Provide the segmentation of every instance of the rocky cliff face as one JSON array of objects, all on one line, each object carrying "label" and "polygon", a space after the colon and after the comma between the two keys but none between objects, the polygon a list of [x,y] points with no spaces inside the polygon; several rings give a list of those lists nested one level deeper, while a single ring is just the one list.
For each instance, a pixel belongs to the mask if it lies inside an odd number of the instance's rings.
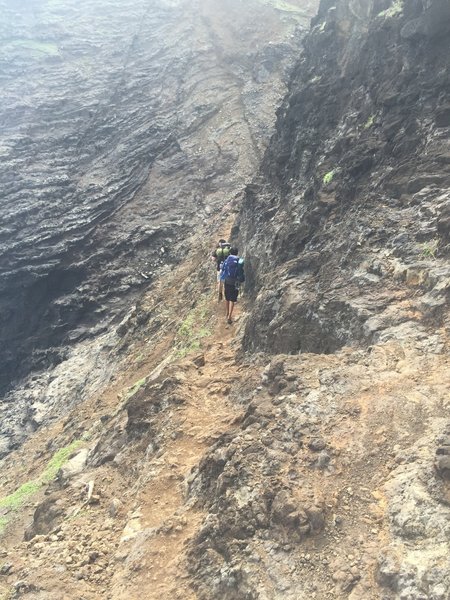
[{"label": "rocky cliff face", "polygon": [[[128,310],[133,300],[189,252],[192,237],[211,215],[217,214],[238,195],[257,167],[273,129],[275,109],[281,99],[290,65],[298,51],[299,37],[293,33],[306,24],[311,13],[310,2],[292,4],[287,11],[256,0],[243,7],[240,2],[132,1],[61,1],[32,0],[19,4],[3,0],[0,4],[1,150],[0,181],[3,192],[1,205],[0,330],[1,389],[4,393],[13,383],[13,390],[5,399],[1,429],[4,446],[20,438],[25,429],[34,430],[60,403],[67,407],[80,400],[91,385],[103,385],[110,375],[110,324]],[[32,370],[33,381],[18,381]]]},{"label": "rocky cliff face", "polygon": [[[329,353],[345,345],[370,344],[375,340],[392,338],[400,326],[419,330],[418,317],[442,324],[448,291],[449,207],[450,164],[449,153],[449,7],[447,2],[384,2],[324,2],[307,39],[302,60],[297,67],[277,124],[277,133],[264,160],[260,179],[249,188],[240,221],[247,254],[252,290],[257,307],[246,329],[245,348],[290,353],[301,351]],[[403,296],[403,308],[391,304]]]}]

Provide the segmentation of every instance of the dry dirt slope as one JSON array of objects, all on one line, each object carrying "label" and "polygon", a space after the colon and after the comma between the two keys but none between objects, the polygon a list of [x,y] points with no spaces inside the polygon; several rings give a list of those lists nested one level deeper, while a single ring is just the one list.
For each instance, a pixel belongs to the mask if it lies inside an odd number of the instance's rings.
[{"label": "dry dirt slope", "polygon": [[[312,354],[244,357],[239,348],[245,314],[241,306],[236,324],[228,328],[215,299],[211,272],[202,263],[207,243],[192,262],[179,266],[120,328],[123,366],[111,388],[80,406],[64,420],[38,432],[7,464],[2,476],[4,498],[23,484],[43,476],[55,451],[81,441],[57,476],[28,496],[22,487],[22,506],[0,504],[4,517],[11,519],[2,538],[0,585],[5,598],[53,599],[230,598],[319,598],[405,598],[395,591],[410,585],[412,598],[446,599],[447,582],[449,493],[445,470],[435,470],[435,455],[448,428],[448,357],[438,344],[431,350],[428,336],[410,343],[382,342],[365,351],[345,348],[333,355]],[[154,327],[165,334],[155,340]]]},{"label": "dry dirt slope", "polygon": [[[102,394],[79,406],[62,421],[40,431],[8,461],[2,473],[5,490],[0,506],[3,516],[5,553],[4,582],[17,581],[21,573],[32,576],[31,589],[41,590],[46,598],[53,588],[57,598],[61,592],[70,594],[71,584],[62,580],[52,581],[62,565],[85,566],[86,573],[76,572],[74,598],[82,592],[84,579],[94,576],[95,597],[102,595],[97,582],[107,582],[117,596],[129,597],[131,590],[127,581],[125,591],[113,560],[110,572],[99,575],[106,563],[92,567],[99,572],[94,575],[86,554],[91,544],[90,531],[95,541],[104,539],[103,549],[110,558],[118,541],[123,538],[125,546],[130,545],[131,532],[143,527],[146,533],[163,525],[169,517],[179,520],[184,512],[182,488],[177,482],[185,478],[210,444],[236,415],[227,402],[228,391],[237,374],[232,345],[234,329],[225,324],[223,305],[218,306],[213,283],[214,271],[210,264],[201,266],[209,252],[209,245],[204,245],[193,264],[182,265],[142,302],[120,326],[116,344],[124,356],[117,380]],[[109,513],[91,514],[90,505],[85,504],[90,481],[94,482],[94,503],[99,492],[98,482],[102,480],[107,498],[120,505],[121,526],[114,525],[116,535],[97,535]],[[22,540],[27,523],[43,491],[48,497],[36,516],[36,526],[25,533],[38,553],[34,560],[28,553],[10,569],[10,549]],[[50,459],[56,448],[82,459],[74,480],[49,483],[49,473],[55,475],[55,464],[63,464],[64,458]],[[145,418],[154,410],[146,405],[148,388],[151,395],[168,385],[177,389],[172,398],[156,408],[155,432]],[[70,528],[63,542],[42,547],[38,532],[57,529],[61,521]],[[90,544],[79,543],[76,532],[85,531]],[[70,555],[76,546],[84,550],[85,558]],[[139,505],[143,524],[138,526],[135,509]],[[162,545],[164,565],[167,561],[167,551]],[[166,332],[155,336],[154,328]],[[50,568],[47,580],[44,564]],[[126,526],[129,509],[133,514]],[[229,366],[228,373],[221,372],[225,365]],[[143,401],[144,409],[134,407]],[[28,566],[23,573],[18,565]],[[86,451],[90,452],[86,467]],[[146,462],[152,454],[151,466]]]}]

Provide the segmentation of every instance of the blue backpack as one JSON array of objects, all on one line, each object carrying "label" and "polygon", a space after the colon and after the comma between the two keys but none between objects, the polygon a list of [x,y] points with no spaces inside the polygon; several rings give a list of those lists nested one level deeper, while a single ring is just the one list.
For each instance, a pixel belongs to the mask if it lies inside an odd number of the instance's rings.
[{"label": "blue backpack", "polygon": [[223,268],[223,279],[227,282],[232,284],[237,282],[241,283],[245,281],[244,270],[244,259],[234,256],[229,256],[224,263]]},{"label": "blue backpack", "polygon": [[236,279],[238,260],[237,256],[229,256],[225,261],[223,265],[223,273],[222,278],[228,283],[235,283]]}]

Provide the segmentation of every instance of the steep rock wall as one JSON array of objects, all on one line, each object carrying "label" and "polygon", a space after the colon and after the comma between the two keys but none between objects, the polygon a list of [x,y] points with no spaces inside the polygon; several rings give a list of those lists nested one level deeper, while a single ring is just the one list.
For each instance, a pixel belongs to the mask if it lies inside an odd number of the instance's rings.
[{"label": "steep rock wall", "polygon": [[279,113],[277,131],[265,157],[259,178],[248,188],[239,223],[242,241],[246,251],[249,286],[255,304],[244,341],[246,349],[261,349],[271,352],[332,352],[346,344],[368,344],[377,339],[394,337],[399,326],[420,329],[419,319],[442,325],[447,304],[450,194],[449,109],[450,10],[447,1],[424,2],[322,2],[294,74],[287,97]]}]

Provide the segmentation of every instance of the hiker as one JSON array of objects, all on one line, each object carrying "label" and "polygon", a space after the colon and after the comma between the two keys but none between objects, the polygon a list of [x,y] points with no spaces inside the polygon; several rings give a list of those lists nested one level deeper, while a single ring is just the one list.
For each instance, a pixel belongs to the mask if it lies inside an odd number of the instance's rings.
[{"label": "hiker", "polygon": [[223,297],[223,283],[220,278],[220,274],[221,268],[223,263],[230,254],[230,244],[224,239],[220,239],[218,243],[216,248],[212,254],[212,258],[216,264],[217,273],[218,291],[218,298],[220,302]]},{"label": "hiker", "polygon": [[244,260],[238,256],[238,249],[235,247],[231,247],[229,257],[223,262],[220,274],[220,279],[224,284],[224,288],[226,304],[226,317],[228,325],[232,323],[232,317],[234,306],[238,297],[240,284],[245,281],[244,270]]}]

